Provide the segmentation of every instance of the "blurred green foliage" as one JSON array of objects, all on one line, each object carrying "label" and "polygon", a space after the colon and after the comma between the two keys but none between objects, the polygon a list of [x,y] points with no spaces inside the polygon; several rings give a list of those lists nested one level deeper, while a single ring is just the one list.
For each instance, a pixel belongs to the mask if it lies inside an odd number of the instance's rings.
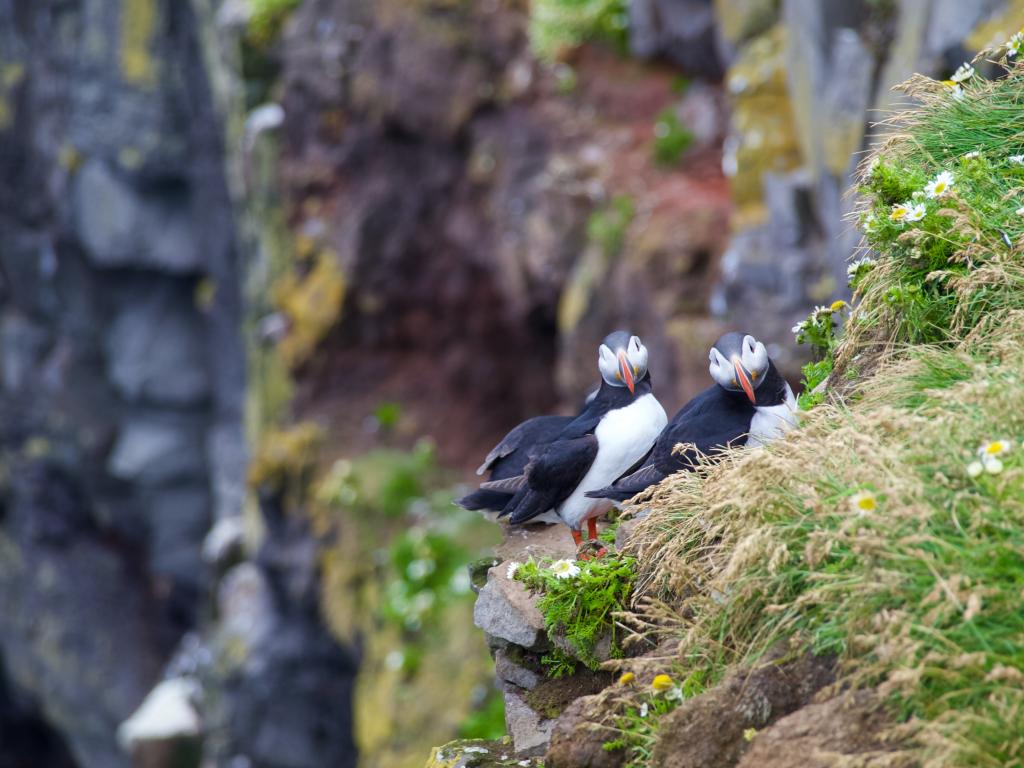
[{"label": "blurred green foliage", "polygon": [[694,137],[692,133],[680,120],[674,109],[670,107],[660,113],[654,126],[654,158],[656,163],[664,167],[673,167],[677,166],[686,150],[692,145]]},{"label": "blurred green foliage", "polygon": [[625,51],[627,46],[628,17],[626,0],[532,0],[530,15],[530,34],[531,46],[540,59],[555,60],[566,51],[590,40],[605,41],[620,51]]}]

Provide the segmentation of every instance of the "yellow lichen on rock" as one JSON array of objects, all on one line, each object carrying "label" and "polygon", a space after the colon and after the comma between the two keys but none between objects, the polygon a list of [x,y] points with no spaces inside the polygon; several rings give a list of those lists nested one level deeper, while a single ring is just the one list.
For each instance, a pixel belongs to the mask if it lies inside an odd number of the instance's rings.
[{"label": "yellow lichen on rock", "polygon": [[783,25],[778,24],[745,46],[729,71],[727,81],[734,108],[732,119],[736,144],[733,158],[727,158],[727,164],[732,166],[732,194],[736,205],[734,229],[743,229],[762,223],[768,216],[762,193],[762,176],[766,171],[784,172],[798,167],[802,161],[787,84],[785,67],[786,31]]},{"label": "yellow lichen on rock", "polygon": [[127,82],[137,86],[150,87],[156,83],[156,65],[149,48],[156,25],[158,11],[154,0],[123,0],[121,15],[120,59],[122,75]]},{"label": "yellow lichen on rock", "polygon": [[249,482],[252,487],[282,491],[290,487],[307,487],[319,461],[319,452],[324,436],[322,428],[310,422],[302,422],[283,429],[269,429],[262,436],[249,467]]},{"label": "yellow lichen on rock", "polygon": [[283,359],[291,367],[297,366],[306,360],[340,317],[346,288],[346,281],[337,263],[337,257],[331,250],[317,251],[312,257],[312,267],[304,276],[293,272],[286,273],[277,281],[272,290],[274,304],[289,320],[288,332],[279,347]]}]

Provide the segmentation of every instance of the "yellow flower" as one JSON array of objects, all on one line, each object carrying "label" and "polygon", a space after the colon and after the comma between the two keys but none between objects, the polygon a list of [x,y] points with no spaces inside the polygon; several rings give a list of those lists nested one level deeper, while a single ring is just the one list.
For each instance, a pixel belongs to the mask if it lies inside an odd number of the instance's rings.
[{"label": "yellow flower", "polygon": [[621,675],[618,681],[619,685],[629,685],[635,681],[635,674],[632,672],[626,672]]},{"label": "yellow flower", "polygon": [[658,674],[652,681],[651,686],[654,691],[659,693],[667,691],[674,687],[674,683],[671,677],[666,674]]},{"label": "yellow flower", "polygon": [[742,735],[745,741],[750,742],[756,736],[758,732],[756,728],[751,727],[744,730]]},{"label": "yellow flower", "polygon": [[876,511],[877,507],[877,500],[874,494],[869,491],[861,491],[854,495],[850,499],[850,503],[854,510],[859,515],[864,515]]},{"label": "yellow flower", "polygon": [[840,311],[846,307],[847,303],[843,300],[836,300],[831,304],[830,309],[832,312],[836,312]]}]

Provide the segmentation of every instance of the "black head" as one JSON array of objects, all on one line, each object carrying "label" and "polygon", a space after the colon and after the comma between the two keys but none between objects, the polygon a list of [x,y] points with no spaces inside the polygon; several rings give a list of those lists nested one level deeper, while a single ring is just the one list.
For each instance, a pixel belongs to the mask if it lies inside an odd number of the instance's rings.
[{"label": "black head", "polygon": [[599,348],[598,367],[604,382],[613,387],[628,387],[632,395],[635,391],[636,382],[642,380],[647,373],[648,351],[638,336],[633,335],[626,331],[616,331],[606,336]]},{"label": "black head", "polygon": [[731,332],[720,337],[714,344],[709,353],[711,375],[718,385],[729,391],[743,392],[753,405],[757,402],[755,391],[764,381],[771,367],[771,363],[765,346],[751,335]]}]

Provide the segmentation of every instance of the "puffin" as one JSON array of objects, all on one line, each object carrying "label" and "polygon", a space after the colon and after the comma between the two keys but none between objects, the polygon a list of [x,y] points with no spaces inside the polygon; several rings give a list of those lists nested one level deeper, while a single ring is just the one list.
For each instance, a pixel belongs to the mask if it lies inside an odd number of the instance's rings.
[{"label": "puffin", "polygon": [[[587,497],[623,502],[679,470],[693,470],[698,454],[713,454],[731,446],[761,446],[777,438],[796,424],[796,401],[790,386],[777,370],[764,345],[749,334],[730,332],[720,337],[709,351],[709,371],[715,383],[684,405],[665,428],[641,466],[604,488],[587,492]],[[692,445],[677,453],[674,448],[681,443]]]},{"label": "puffin", "polygon": [[555,439],[538,449],[519,475],[483,483],[480,489],[514,494],[503,509],[512,524],[526,523],[552,510],[568,527],[578,547],[584,543],[581,531],[584,521],[588,527],[587,540],[597,539],[596,519],[612,506],[606,499],[588,497],[588,492],[605,487],[638,463],[650,450],[667,423],[666,413],[654,394],[648,363],[648,351],[639,337],[625,331],[616,331],[605,337],[598,349],[598,368],[601,375],[601,384],[596,394],[579,415],[566,424]]},{"label": "puffin", "polygon": [[[476,472],[478,476],[490,470],[489,480],[494,481],[514,477],[522,474],[530,460],[541,448],[556,439],[563,429],[573,420],[574,416],[558,415],[544,415],[531,418],[514,427],[488,454]],[[493,512],[502,517],[508,514],[505,508],[515,493],[479,489],[455,501],[456,505],[472,511]],[[593,400],[598,391],[595,387],[583,402],[583,409]],[[543,517],[543,522],[558,523],[558,518],[552,515]]]}]

